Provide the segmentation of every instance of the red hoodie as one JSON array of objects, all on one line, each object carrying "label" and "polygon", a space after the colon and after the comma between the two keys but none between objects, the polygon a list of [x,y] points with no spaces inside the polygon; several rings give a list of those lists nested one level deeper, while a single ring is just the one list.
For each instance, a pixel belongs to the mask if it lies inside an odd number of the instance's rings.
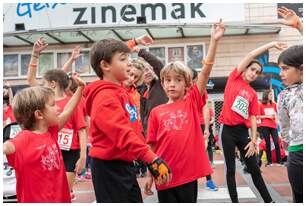
[{"label": "red hoodie", "polygon": [[137,117],[137,110],[135,104],[124,88],[111,82],[103,80],[98,80],[87,86],[84,92],[84,95],[86,99],[86,110],[90,117],[92,140],[92,146],[89,152],[89,155],[94,158],[105,160],[123,160],[125,161],[142,160],[148,163],[152,162],[156,156],[145,143],[143,135],[141,133],[137,134],[137,128],[139,128]]}]

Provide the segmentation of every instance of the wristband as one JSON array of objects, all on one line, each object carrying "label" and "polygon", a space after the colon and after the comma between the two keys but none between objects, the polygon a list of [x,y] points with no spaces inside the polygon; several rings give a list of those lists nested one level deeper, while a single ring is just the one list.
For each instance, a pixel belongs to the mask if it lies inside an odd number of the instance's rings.
[{"label": "wristband", "polygon": [[136,45],[136,40],[134,39],[132,40],[130,40],[126,42],[127,46],[131,49],[133,49],[137,44]]},{"label": "wristband", "polygon": [[214,61],[211,62],[206,60],[207,59],[203,59],[202,62],[203,66],[204,64],[207,65],[213,65],[214,63]]},{"label": "wristband", "polygon": [[33,68],[34,70],[37,66],[37,64],[29,64],[28,68]]}]

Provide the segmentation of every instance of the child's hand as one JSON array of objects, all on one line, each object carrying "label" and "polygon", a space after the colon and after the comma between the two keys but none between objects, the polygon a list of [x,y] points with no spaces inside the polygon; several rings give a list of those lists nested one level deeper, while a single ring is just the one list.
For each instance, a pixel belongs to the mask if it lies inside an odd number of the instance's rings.
[{"label": "child's hand", "polygon": [[157,185],[160,185],[165,184],[171,181],[171,171],[167,164],[161,159],[160,158],[156,158],[152,163],[148,164],[148,168],[155,179]]},{"label": "child's hand", "polygon": [[218,41],[223,35],[225,31],[225,27],[222,21],[222,20],[221,18],[219,22],[214,24],[212,27],[211,32],[211,36],[214,40]]},{"label": "child's hand", "polygon": [[277,10],[279,15],[283,18],[281,21],[282,24],[296,28],[298,24],[300,21],[300,19],[293,10],[287,8],[283,6]]},{"label": "child's hand", "polygon": [[79,158],[75,166],[75,170],[76,174],[81,174],[84,168],[85,168],[86,158]]},{"label": "child's hand", "polygon": [[144,190],[145,188],[144,193],[147,195],[152,195],[154,194],[152,190],[151,190],[153,183],[153,178],[150,174],[148,178],[147,176],[147,181],[145,182],[145,186]]},{"label": "child's hand", "polygon": [[80,78],[78,73],[74,72],[72,75],[73,80],[75,81],[79,88],[80,87],[85,87],[86,85],[85,81]]},{"label": "child's hand", "polygon": [[43,37],[41,37],[34,43],[33,48],[33,53],[37,55],[39,55],[41,51],[42,51],[48,47],[48,44],[44,41]]},{"label": "child's hand", "polygon": [[243,149],[248,151],[246,152],[245,157],[246,158],[248,158],[254,155],[255,153],[256,155],[256,145],[251,141],[246,145],[247,146]]},{"label": "child's hand", "polygon": [[148,35],[144,35],[142,36],[135,39],[135,40],[137,43],[138,44],[144,45],[145,46],[149,45],[153,43],[153,39]]},{"label": "child's hand", "polygon": [[77,59],[83,54],[79,53],[81,52],[81,47],[80,46],[76,46],[73,50],[71,56],[72,60],[75,61],[77,60],[75,59]]},{"label": "child's hand", "polygon": [[139,47],[135,46],[134,48],[133,46],[132,52],[139,53],[140,49]]},{"label": "child's hand", "polygon": [[204,132],[204,138],[207,139],[208,139],[208,138],[210,134],[209,130],[205,129]]},{"label": "child's hand", "polygon": [[273,42],[273,47],[281,51],[287,48],[287,44],[282,42]]}]

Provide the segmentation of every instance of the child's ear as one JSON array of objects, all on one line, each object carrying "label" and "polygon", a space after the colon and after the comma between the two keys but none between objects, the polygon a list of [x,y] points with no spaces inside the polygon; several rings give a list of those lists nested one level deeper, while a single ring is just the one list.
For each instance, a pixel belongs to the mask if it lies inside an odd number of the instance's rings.
[{"label": "child's ear", "polygon": [[35,119],[43,120],[41,119],[45,118],[43,116],[43,114],[40,110],[36,110],[34,113]]},{"label": "child's ear", "polygon": [[102,71],[103,74],[103,71],[110,71],[110,64],[104,60],[100,61],[100,68]]},{"label": "child's ear", "polygon": [[50,87],[53,89],[57,88],[56,87],[57,81],[56,83],[53,79],[50,83]]}]

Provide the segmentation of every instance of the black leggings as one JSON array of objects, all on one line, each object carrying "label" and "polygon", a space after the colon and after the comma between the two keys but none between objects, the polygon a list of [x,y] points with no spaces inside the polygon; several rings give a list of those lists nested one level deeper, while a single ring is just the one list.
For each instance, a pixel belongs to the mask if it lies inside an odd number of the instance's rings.
[{"label": "black leggings", "polygon": [[268,163],[272,163],[271,152],[270,134],[271,134],[275,147],[276,156],[278,164],[279,163],[281,163],[280,147],[278,143],[278,134],[276,129],[274,128],[266,127],[262,127],[261,131],[266,143],[266,149],[267,159]]},{"label": "black leggings", "polygon": [[297,152],[289,152],[288,160],[288,164],[287,168],[289,181],[291,186],[293,197],[293,202],[296,203],[302,203],[303,201],[303,151],[299,151]]},{"label": "black leggings", "polygon": [[181,185],[171,188],[163,190],[158,191],[158,197],[159,203],[195,203],[197,202],[198,184],[196,179],[195,181],[194,181]]},{"label": "black leggings", "polygon": [[[237,146],[240,152],[240,154],[244,157],[246,153],[244,147],[249,143],[250,139],[248,139],[249,134],[248,133],[248,129],[243,125],[231,126],[223,125],[223,129],[220,133],[226,166],[226,177],[229,194],[231,198],[232,202],[238,202],[238,198],[235,177],[235,147]],[[261,175],[261,173],[257,163],[257,159],[256,154],[248,158],[244,158],[246,165],[250,171],[253,182],[255,186],[259,192],[265,203],[273,201],[267,189],[264,181]]]}]

